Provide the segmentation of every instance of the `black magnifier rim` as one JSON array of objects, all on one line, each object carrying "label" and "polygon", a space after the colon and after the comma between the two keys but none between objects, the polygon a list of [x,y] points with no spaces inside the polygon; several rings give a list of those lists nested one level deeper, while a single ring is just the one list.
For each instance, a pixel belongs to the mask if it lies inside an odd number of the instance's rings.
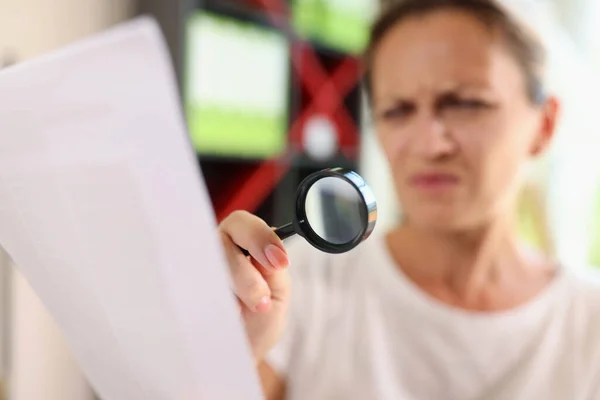
[{"label": "black magnifier rim", "polygon": [[[324,252],[336,254],[343,253],[351,250],[370,236],[375,226],[377,215],[377,207],[374,194],[364,179],[358,174],[351,170],[343,168],[331,168],[319,171],[312,174],[305,178],[300,184],[297,191],[295,208],[294,225],[294,230],[308,241],[316,248]],[[320,237],[312,228],[308,222],[305,207],[305,201],[309,190],[313,184],[326,177],[335,177],[347,181],[357,192],[363,201],[364,212],[361,216],[363,229],[353,240],[346,243],[338,244],[331,243]]]}]

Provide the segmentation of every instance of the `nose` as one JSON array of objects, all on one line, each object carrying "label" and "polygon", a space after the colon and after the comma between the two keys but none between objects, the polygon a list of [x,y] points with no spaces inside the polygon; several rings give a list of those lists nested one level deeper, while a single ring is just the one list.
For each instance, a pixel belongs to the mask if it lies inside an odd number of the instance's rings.
[{"label": "nose", "polygon": [[430,160],[434,160],[447,157],[453,154],[456,150],[457,146],[452,137],[451,133],[443,122],[439,118],[432,114],[421,113],[415,120],[410,142],[408,144],[410,149],[416,156]]}]

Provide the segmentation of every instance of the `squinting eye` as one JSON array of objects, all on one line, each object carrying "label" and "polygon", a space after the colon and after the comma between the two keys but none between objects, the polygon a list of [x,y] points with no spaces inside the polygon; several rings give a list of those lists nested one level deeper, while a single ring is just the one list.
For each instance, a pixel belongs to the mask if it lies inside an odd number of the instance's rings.
[{"label": "squinting eye", "polygon": [[415,107],[408,105],[399,105],[384,111],[380,114],[380,118],[384,120],[398,120],[408,117]]},{"label": "squinting eye", "polygon": [[393,108],[395,109],[388,110],[382,113],[382,118],[387,120],[390,119],[395,119],[400,118],[404,115],[404,111],[399,108]]},{"label": "squinting eye", "polygon": [[487,108],[488,104],[480,100],[474,99],[451,99],[453,100],[447,101],[445,105],[449,107],[453,107],[465,109],[476,109]]},{"label": "squinting eye", "polygon": [[487,106],[487,104],[481,101],[477,100],[460,100],[458,104],[462,107],[469,108],[483,108]]}]

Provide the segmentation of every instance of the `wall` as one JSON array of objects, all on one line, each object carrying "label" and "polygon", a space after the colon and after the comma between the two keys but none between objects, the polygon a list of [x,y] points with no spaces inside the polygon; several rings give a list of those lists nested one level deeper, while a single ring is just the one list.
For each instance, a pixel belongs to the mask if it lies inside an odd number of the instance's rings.
[{"label": "wall", "polygon": [[[89,400],[94,398],[93,394],[72,357],[58,329],[25,280],[15,271],[9,269],[7,257],[0,257],[4,272],[10,270],[9,281],[0,283],[4,296],[8,287],[13,294],[1,297],[0,310],[9,310],[9,330],[3,329],[0,341],[4,344],[2,357],[9,365],[3,365],[2,374],[9,373],[9,399],[14,400]],[[22,61],[52,50],[128,18],[134,11],[135,1],[129,0],[0,0],[0,65],[6,56]],[[9,343],[3,340],[9,332]]]}]

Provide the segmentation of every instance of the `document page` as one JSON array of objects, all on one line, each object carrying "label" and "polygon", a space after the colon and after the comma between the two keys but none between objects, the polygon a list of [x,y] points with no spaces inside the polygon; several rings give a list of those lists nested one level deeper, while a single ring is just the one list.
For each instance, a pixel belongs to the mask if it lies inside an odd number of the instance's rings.
[{"label": "document page", "polygon": [[155,20],[141,17],[36,60],[8,68],[0,73],[0,245],[4,247],[55,319],[88,379],[103,400],[196,400],[261,399],[262,395],[230,282],[211,204],[187,133],[168,51]]}]

